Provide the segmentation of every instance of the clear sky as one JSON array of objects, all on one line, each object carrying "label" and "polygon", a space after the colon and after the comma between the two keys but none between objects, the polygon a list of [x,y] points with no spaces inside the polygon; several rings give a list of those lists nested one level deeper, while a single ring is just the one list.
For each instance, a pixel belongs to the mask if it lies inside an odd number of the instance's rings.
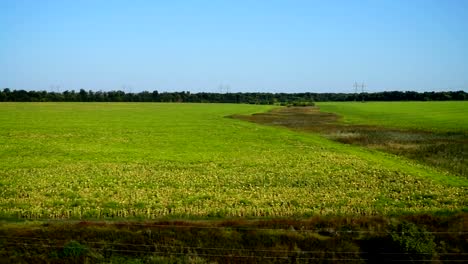
[{"label": "clear sky", "polygon": [[468,90],[468,0],[390,0],[386,1],[238,0],[228,1],[206,0],[190,1],[168,0],[161,1],[153,0],[104,1],[96,0],[0,0],[0,88],[35,90],[114,90],[121,89],[134,92],[149,90],[167,91],[218,92],[221,85],[233,92],[261,91],[268,92],[352,92],[354,81],[367,83],[367,91],[400,90],[430,91],[437,90]]}]

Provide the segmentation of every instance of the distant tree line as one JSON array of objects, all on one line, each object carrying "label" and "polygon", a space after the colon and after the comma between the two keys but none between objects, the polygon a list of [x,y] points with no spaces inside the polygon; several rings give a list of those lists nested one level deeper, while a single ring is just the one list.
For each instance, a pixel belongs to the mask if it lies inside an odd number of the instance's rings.
[{"label": "distant tree line", "polygon": [[398,91],[391,91],[371,93],[361,93],[357,94],[351,93],[263,93],[259,92],[241,93],[208,93],[204,92],[200,93],[180,92],[160,92],[156,91],[151,92],[145,91],[137,93],[127,93],[123,91],[88,91],[81,89],[77,92],[73,90],[61,92],[10,90],[9,87],[0,92],[0,102],[186,102],[209,103],[236,103],[259,104],[291,104],[302,105],[312,102],[335,101],[435,101],[458,100],[468,100],[468,93],[461,91],[429,92],[420,92],[408,91],[404,92]]}]

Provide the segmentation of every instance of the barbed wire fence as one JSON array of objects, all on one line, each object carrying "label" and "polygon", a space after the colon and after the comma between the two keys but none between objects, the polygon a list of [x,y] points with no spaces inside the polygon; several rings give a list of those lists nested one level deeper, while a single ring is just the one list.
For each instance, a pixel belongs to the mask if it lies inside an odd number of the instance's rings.
[{"label": "barbed wire fence", "polygon": [[[400,262],[407,261],[407,257],[411,256],[413,262],[432,262],[426,257],[434,255],[434,252],[373,252],[367,251],[301,250],[265,249],[242,247],[215,247],[171,245],[156,243],[124,243],[109,241],[88,241],[77,239],[80,243],[95,251],[122,254],[128,254],[132,253],[142,255],[204,257],[214,259],[224,258],[237,259],[284,260],[325,261],[364,261],[381,257],[393,262]],[[128,222],[120,223],[109,223],[108,227],[127,228],[136,227],[140,230],[155,228],[159,230],[166,229],[173,229],[177,230],[186,229],[206,229],[269,232],[274,231],[305,233],[317,233],[326,232],[332,236],[338,236],[342,234],[375,234],[388,235],[402,233],[393,231],[359,230],[330,230],[326,228],[275,228],[250,227],[242,226],[217,226],[191,225],[178,225],[174,223],[155,224],[147,223],[132,223]],[[64,249],[71,240],[67,238],[60,239],[56,238],[52,239],[36,236],[18,236],[0,235],[0,239],[4,246],[24,247],[25,249],[37,247],[55,249]],[[441,263],[468,262],[468,252],[441,252],[435,254],[440,258],[447,258],[437,261]],[[458,231],[436,231],[412,232],[412,234],[428,234],[465,236],[468,241],[468,231],[462,230]]]}]

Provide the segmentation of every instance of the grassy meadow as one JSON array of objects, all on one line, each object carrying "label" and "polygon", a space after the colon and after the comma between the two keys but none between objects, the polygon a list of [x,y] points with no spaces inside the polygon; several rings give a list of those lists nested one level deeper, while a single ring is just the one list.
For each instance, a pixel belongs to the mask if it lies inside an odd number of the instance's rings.
[{"label": "grassy meadow", "polygon": [[405,157],[417,162],[428,165],[441,171],[468,179],[468,130],[466,129],[468,112],[467,104],[463,102],[344,102],[326,102],[314,107],[294,107],[278,108],[267,112],[250,115],[243,115],[235,116],[240,119],[261,124],[286,127],[296,131],[315,133],[321,134],[325,137],[341,143],[356,145]]},{"label": "grassy meadow", "polygon": [[323,102],[317,104],[323,112],[332,112],[340,115],[344,117],[342,121],[352,124],[379,125],[390,127],[435,131],[446,132],[468,132],[468,101],[439,101],[435,102],[367,102],[363,103],[359,102]]},{"label": "grassy meadow", "polygon": [[[63,218],[106,219],[115,217],[151,219],[163,217],[271,217],[325,215],[380,215],[463,210],[467,204],[467,180],[442,173],[429,167],[381,152],[334,142],[315,134],[292,131],[285,128],[260,125],[227,117],[236,114],[249,114],[271,110],[275,106],[217,104],[126,103],[1,103],[0,108],[0,213],[1,217],[55,219]],[[434,115],[417,110],[412,115],[392,121],[373,114],[374,121],[413,124],[409,118],[414,118],[426,125],[437,124],[438,128],[467,129],[467,122],[464,113],[444,114],[430,120],[421,118]],[[377,107],[386,116],[398,114],[385,112],[387,108],[374,103],[358,104],[369,108],[363,109],[351,108],[352,104],[324,104],[319,105],[326,111],[354,111],[357,121],[367,118],[366,113]],[[464,103],[453,103],[458,111],[464,112]]]}]

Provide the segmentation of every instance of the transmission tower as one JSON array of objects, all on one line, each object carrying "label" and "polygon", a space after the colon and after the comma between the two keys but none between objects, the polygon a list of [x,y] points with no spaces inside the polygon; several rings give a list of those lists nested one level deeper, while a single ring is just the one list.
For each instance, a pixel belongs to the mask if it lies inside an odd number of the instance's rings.
[{"label": "transmission tower", "polygon": [[364,93],[366,85],[364,82],[362,82],[360,88],[361,86],[361,93]]},{"label": "transmission tower", "polygon": [[356,81],[353,85],[354,89],[354,95],[355,93],[354,101],[356,101],[358,91],[359,85]]},{"label": "transmission tower", "polygon": [[365,88],[366,86],[364,82],[362,82],[361,85],[362,101],[363,103],[364,101],[364,94]]},{"label": "transmission tower", "polygon": [[359,85],[356,81],[353,85],[355,93],[356,94],[357,94],[359,86]]}]

